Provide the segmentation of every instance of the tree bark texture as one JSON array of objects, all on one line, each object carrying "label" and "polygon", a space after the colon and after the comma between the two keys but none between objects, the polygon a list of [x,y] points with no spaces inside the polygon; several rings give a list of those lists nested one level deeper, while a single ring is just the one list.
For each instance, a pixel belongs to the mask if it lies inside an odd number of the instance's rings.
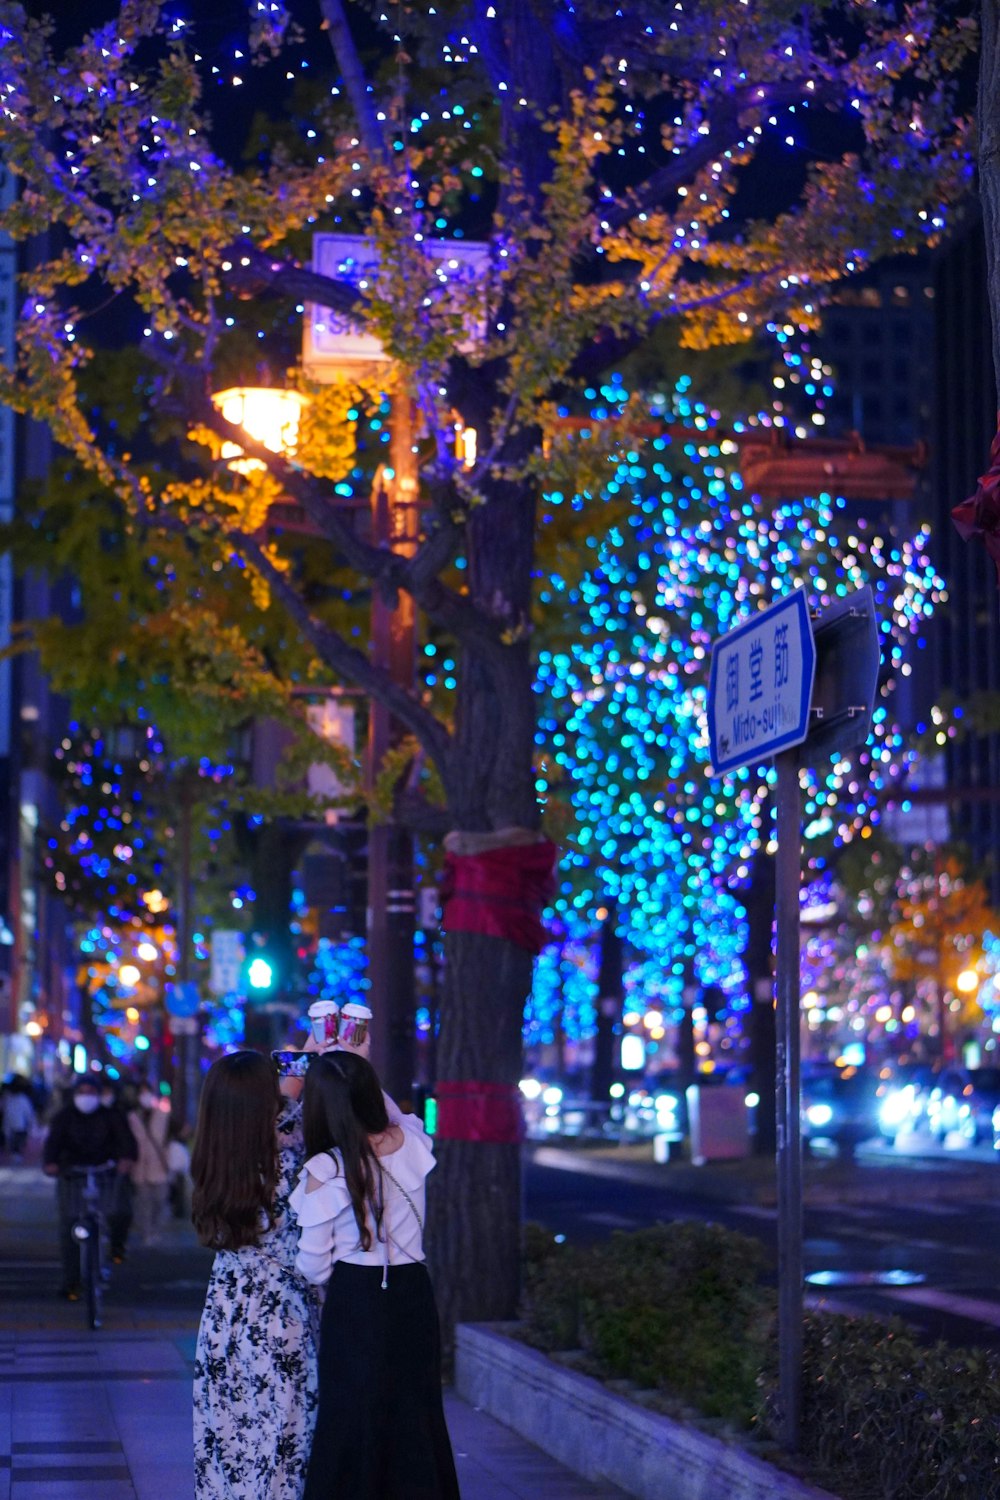
[{"label": "tree bark texture", "polygon": [[[521,1148],[518,1142],[493,1143],[442,1139],[436,1146],[438,1164],[430,1184],[428,1216],[428,1252],[447,1346],[456,1322],[510,1319],[516,1312],[519,1288],[521,1245]],[[523,1007],[531,984],[532,955],[506,941],[480,934],[457,932],[445,935],[443,1023],[438,1044],[438,1078],[504,1084],[516,1083],[521,1069]]]},{"label": "tree bark texture", "polygon": [[[501,659],[481,655],[473,641],[463,644],[453,743],[446,778],[449,814],[455,831],[480,832],[514,826],[535,830],[541,823],[534,784],[533,760],[536,719],[530,639],[530,620],[536,501],[532,483],[502,479],[489,482],[489,504],[475,511],[469,522],[467,550],[470,601],[499,627],[504,637]],[[439,1164],[430,1196],[429,1244],[447,1342],[455,1321],[511,1318],[516,1312],[520,1276],[521,1182],[519,1142],[441,1138],[437,1144]],[[437,1055],[437,1083],[502,1085],[514,1092],[521,1075],[523,1014],[532,981],[533,955],[505,939],[446,929],[442,1022]]]},{"label": "tree bark texture", "polygon": [[608,1107],[611,1087],[617,1077],[616,1058],[616,1040],[622,1017],[624,990],[624,958],[622,938],[618,930],[618,912],[615,904],[608,902],[609,910],[601,925],[600,933],[597,1012],[590,1094],[591,1099]]},{"label": "tree bark texture", "polygon": [[993,358],[998,390],[1000,387],[1000,0],[984,0],[981,9],[981,44],[978,113],[979,157],[979,184],[986,247],[987,287],[991,314]]},{"label": "tree bark texture", "polygon": [[773,931],[775,904],[775,871],[773,858],[761,851],[755,857],[751,882],[746,898],[748,939],[744,957],[752,1003],[751,1016],[751,1055],[754,1087],[759,1096],[755,1148],[758,1155],[773,1156],[777,1142],[776,1115],[776,1049],[777,1041],[774,983]]}]

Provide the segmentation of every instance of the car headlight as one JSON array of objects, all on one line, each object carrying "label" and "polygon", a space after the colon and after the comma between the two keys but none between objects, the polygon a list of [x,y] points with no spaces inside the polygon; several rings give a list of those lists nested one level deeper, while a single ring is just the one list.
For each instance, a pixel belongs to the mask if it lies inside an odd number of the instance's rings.
[{"label": "car headlight", "polygon": [[883,1124],[888,1127],[898,1127],[910,1116],[912,1109],[912,1101],[904,1091],[894,1091],[886,1096],[880,1107],[880,1118]]},{"label": "car headlight", "polygon": [[815,1104],[807,1107],[806,1114],[809,1123],[817,1127],[821,1127],[829,1123],[833,1117],[833,1109],[827,1104]]}]

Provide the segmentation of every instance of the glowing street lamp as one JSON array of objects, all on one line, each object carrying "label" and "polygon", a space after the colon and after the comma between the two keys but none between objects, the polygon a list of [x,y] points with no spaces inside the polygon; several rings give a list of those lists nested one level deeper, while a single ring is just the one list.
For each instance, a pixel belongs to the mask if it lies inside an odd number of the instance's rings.
[{"label": "glowing street lamp", "polygon": [[[275,454],[290,455],[296,448],[302,411],[308,399],[298,392],[279,388],[238,386],[213,394],[213,403],[226,420],[242,427],[250,437]],[[245,475],[266,468],[261,460],[245,457],[239,445],[230,441],[223,441],[221,456],[233,470]]]}]

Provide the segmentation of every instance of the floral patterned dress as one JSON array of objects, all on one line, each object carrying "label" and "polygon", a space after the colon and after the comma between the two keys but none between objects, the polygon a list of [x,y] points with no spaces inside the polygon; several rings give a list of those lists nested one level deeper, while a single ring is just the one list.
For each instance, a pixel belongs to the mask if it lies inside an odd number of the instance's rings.
[{"label": "floral patterned dress", "polygon": [[263,1234],[257,1246],[216,1253],[197,1341],[194,1381],[195,1500],[301,1500],[316,1414],[319,1305],[317,1294],[294,1269],[299,1230],[288,1209],[288,1198],[303,1164],[299,1104],[286,1101],[278,1121],[279,1173],[274,1210],[274,1228]]}]

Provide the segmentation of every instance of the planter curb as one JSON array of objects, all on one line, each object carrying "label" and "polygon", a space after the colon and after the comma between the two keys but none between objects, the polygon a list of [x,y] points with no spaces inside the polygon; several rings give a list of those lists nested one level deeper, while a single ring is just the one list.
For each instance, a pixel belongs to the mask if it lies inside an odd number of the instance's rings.
[{"label": "planter curb", "polygon": [[733,1445],[627,1401],[588,1376],[572,1371],[508,1335],[514,1325],[460,1325],[456,1330],[456,1389],[463,1399],[486,1412],[577,1473],[594,1482],[610,1482],[638,1500],[784,1500],[837,1500],[830,1493],[817,1489]]}]

